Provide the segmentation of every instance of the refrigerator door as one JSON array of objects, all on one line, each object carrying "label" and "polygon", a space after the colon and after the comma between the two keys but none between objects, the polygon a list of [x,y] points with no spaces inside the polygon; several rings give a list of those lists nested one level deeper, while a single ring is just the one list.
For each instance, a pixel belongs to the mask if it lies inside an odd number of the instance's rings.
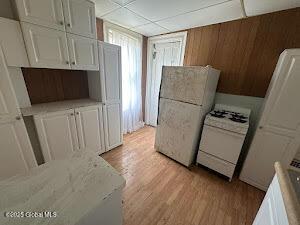
[{"label": "refrigerator door", "polygon": [[160,98],[159,113],[160,111],[156,133],[155,146],[158,151],[164,154],[186,166],[190,166],[194,159],[196,154],[199,141],[200,130],[201,130],[203,114],[201,106],[190,104],[172,100],[166,99]]},{"label": "refrigerator door", "polygon": [[164,66],[162,73],[162,80],[160,92],[160,97],[194,104],[198,105],[202,105],[204,97],[205,89],[207,80],[208,68],[206,67],[184,67],[168,66]]}]

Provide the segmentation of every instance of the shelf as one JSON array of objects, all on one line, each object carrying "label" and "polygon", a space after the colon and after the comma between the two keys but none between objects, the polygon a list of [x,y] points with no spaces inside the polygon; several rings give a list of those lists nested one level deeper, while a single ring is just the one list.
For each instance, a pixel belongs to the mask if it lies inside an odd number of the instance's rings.
[{"label": "shelf", "polygon": [[77,108],[90,106],[95,105],[102,104],[102,103],[92,99],[78,99],[74,100],[70,100],[53,102],[39,104],[35,104],[30,107],[22,108],[21,107],[21,112],[23,116],[30,116],[51,112],[61,111],[65,110]]}]

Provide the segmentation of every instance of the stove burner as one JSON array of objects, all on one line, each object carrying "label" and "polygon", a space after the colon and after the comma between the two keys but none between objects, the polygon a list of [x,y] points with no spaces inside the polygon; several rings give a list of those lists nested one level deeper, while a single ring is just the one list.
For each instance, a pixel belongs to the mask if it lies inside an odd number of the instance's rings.
[{"label": "stove burner", "polygon": [[223,110],[214,110],[213,113],[220,114],[227,114],[227,111]]},{"label": "stove burner", "polygon": [[235,122],[242,123],[246,123],[247,121],[240,118],[234,117],[234,116],[230,118],[229,119]]},{"label": "stove burner", "polygon": [[211,116],[219,118],[225,118],[225,115],[221,113],[217,113],[214,112],[210,113]]},{"label": "stove burner", "polygon": [[239,119],[247,119],[247,117],[243,115],[239,114],[231,114],[231,116],[236,118]]}]

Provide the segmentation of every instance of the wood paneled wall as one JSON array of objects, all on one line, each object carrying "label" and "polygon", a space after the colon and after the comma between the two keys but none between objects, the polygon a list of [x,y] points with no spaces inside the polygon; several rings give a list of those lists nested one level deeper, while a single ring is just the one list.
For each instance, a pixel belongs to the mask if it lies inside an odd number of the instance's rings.
[{"label": "wood paneled wall", "polygon": [[49,102],[67,100],[85,98],[89,98],[87,75],[86,71],[65,70],[51,69],[24,68],[23,68],[22,69],[24,78],[27,88],[30,99],[32,104],[44,103]]},{"label": "wood paneled wall", "polygon": [[277,12],[249,18],[191,29],[188,30],[188,35],[185,56],[184,65],[211,65],[216,68],[222,70],[218,87],[218,92],[241,95],[264,97],[274,70],[280,54],[284,49],[291,48],[300,48],[300,8]]}]

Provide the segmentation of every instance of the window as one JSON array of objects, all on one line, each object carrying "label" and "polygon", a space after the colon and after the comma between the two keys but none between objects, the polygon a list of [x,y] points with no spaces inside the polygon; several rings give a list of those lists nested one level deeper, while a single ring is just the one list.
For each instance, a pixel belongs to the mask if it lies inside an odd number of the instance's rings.
[{"label": "window", "polygon": [[132,132],[142,127],[144,124],[142,120],[142,104],[141,81],[141,74],[142,44],[142,36],[128,30],[109,23],[105,22],[104,27],[105,37],[105,41],[109,42],[109,43],[121,46],[122,64],[122,99],[123,121],[123,133]]}]

